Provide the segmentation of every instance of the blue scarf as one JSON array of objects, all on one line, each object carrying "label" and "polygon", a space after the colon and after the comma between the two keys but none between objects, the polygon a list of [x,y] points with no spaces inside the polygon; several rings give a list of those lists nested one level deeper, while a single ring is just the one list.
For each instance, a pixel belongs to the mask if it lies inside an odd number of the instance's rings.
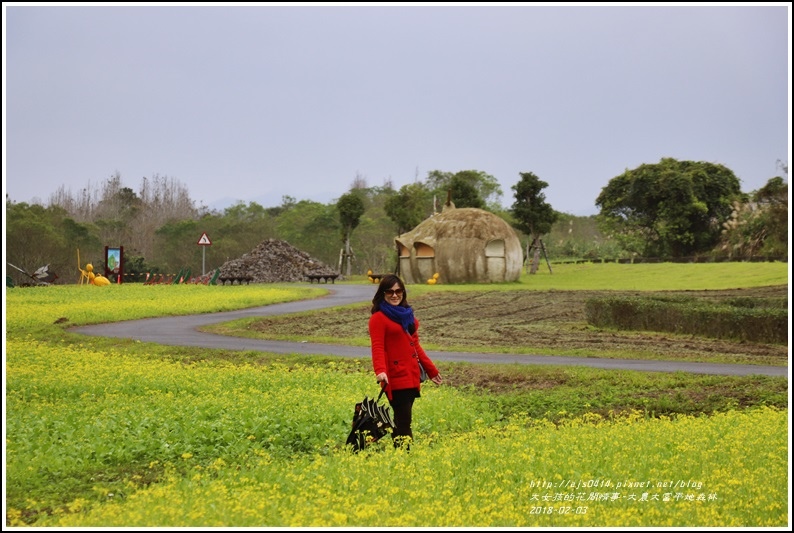
[{"label": "blue scarf", "polygon": [[415,320],[413,310],[411,307],[394,306],[383,300],[380,305],[380,309],[388,318],[397,323],[400,324],[405,331],[410,334],[409,326],[413,330]]}]

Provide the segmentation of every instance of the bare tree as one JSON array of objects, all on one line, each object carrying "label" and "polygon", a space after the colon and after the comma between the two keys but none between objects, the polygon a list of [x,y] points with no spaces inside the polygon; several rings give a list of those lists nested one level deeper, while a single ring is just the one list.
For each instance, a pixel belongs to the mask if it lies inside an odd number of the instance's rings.
[{"label": "bare tree", "polygon": [[368,186],[366,177],[357,172],[355,177],[351,185],[350,190],[362,189],[366,189]]}]

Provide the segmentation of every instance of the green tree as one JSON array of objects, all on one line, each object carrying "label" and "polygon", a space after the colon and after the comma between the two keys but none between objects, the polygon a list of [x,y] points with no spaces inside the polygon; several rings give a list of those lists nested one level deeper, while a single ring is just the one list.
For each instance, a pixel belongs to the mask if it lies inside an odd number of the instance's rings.
[{"label": "green tree", "polygon": [[558,213],[558,218],[544,241],[547,253],[556,259],[603,259],[602,254],[607,252],[613,260],[619,256],[619,252],[606,249],[610,244],[599,231],[596,224],[595,215],[583,216],[577,216],[565,213]]},{"label": "green tree", "polygon": [[[70,258],[75,254],[74,250],[79,248],[85,250],[102,248],[101,243],[98,237],[98,230],[95,225],[84,223],[79,223],[69,217],[64,217],[61,224],[61,228],[66,241],[68,252]],[[57,209],[52,206],[48,209]]]},{"label": "green tree", "polygon": [[395,242],[395,230],[394,223],[387,214],[385,210],[386,203],[398,194],[392,187],[389,181],[382,187],[370,187],[363,189],[357,189],[364,201],[365,211],[356,230],[351,237],[351,247],[356,251],[356,265],[354,265],[354,273],[362,274],[368,270],[375,272],[393,272],[394,264],[397,258]]},{"label": "green tree", "polygon": [[194,272],[199,272],[201,265],[201,252],[196,244],[201,234],[197,220],[183,220],[166,223],[155,232],[158,242],[157,251],[158,263],[165,274],[176,274],[184,268],[189,268]]},{"label": "green tree", "polygon": [[519,182],[512,186],[515,200],[510,210],[514,220],[514,226],[530,237],[527,245],[527,257],[529,253],[529,241],[531,241],[534,249],[534,256],[530,273],[535,275],[540,257],[541,237],[550,232],[553,225],[559,216],[545,200],[545,195],[541,191],[549,185],[541,180],[532,172],[519,173],[521,177]]},{"label": "green tree", "polygon": [[[275,217],[267,209],[255,202],[243,203],[241,202],[227,208],[221,218],[217,220],[218,228],[211,228],[219,241],[228,239],[235,243],[237,248],[250,251],[263,241],[275,235]],[[229,248],[227,255],[233,253],[233,249]],[[235,256],[240,256],[239,252]]]},{"label": "green tree", "polygon": [[351,235],[353,231],[359,224],[361,217],[365,211],[364,202],[359,192],[355,191],[351,191],[341,196],[338,200],[336,205],[339,213],[340,221],[342,227],[343,247],[343,253],[340,264],[340,271],[342,266],[342,261],[345,265],[346,275],[350,277],[351,273],[352,251],[350,241]]},{"label": "green tree", "polygon": [[[52,212],[42,206],[23,203],[10,205],[6,203],[6,255],[8,262],[30,273],[39,267],[52,261],[46,257],[55,250],[62,250],[65,246],[64,237],[52,220]],[[27,278],[24,282],[31,282]]]},{"label": "green tree", "polygon": [[334,265],[339,252],[339,240],[340,226],[338,213],[335,204],[324,204],[308,200],[302,200],[284,209],[276,219],[276,234],[278,238],[301,250],[328,265]]},{"label": "green tree", "polygon": [[[484,172],[476,170],[466,170],[453,173],[434,170],[428,173],[426,184],[431,193],[442,203],[446,200],[448,194],[451,190],[452,202],[458,207],[472,207],[487,208],[492,211],[500,207],[500,201],[503,194],[498,182],[494,177]],[[476,195],[471,192],[472,188],[476,191]]]},{"label": "green tree", "polygon": [[287,211],[295,206],[297,202],[295,198],[291,196],[286,195],[282,197],[282,202],[280,206],[270,207],[265,210],[272,216],[277,216],[283,212]]},{"label": "green tree", "polygon": [[[5,248],[8,262],[31,273],[39,267],[49,264],[50,270],[58,275],[57,283],[67,283],[79,279],[79,273],[77,269],[77,249],[81,250],[82,263],[91,262],[95,264],[102,256],[103,249],[97,236],[98,230],[94,225],[78,223],[70,217],[64,209],[57,205],[46,207],[37,204],[15,203],[6,200],[6,220]],[[32,281],[28,278],[19,280],[26,283]]]},{"label": "green tree", "polygon": [[725,253],[730,257],[748,259],[758,256],[781,258],[788,258],[788,186],[780,176],[770,179],[765,186],[751,194],[749,201],[735,201],[731,217],[723,225],[722,240],[718,251]]},{"label": "green tree", "polygon": [[607,234],[614,234],[625,248],[647,257],[683,257],[711,250],[719,241],[722,225],[729,217],[733,209],[732,202],[741,196],[740,182],[733,172],[723,165],[705,162],[680,161],[664,157],[658,164],[645,164],[614,178],[604,187],[596,200],[596,206],[600,208],[598,218],[601,229]]},{"label": "green tree", "polygon": [[266,239],[275,237],[276,216],[269,210],[254,202],[247,203],[238,202],[226,208],[222,214],[216,211],[204,214],[199,220],[197,228],[199,233],[194,237],[193,242],[197,241],[202,232],[207,234],[212,241],[212,246],[198,247],[200,251],[201,263],[197,266],[191,264],[191,271],[198,273],[210,272],[227,261],[240,257],[244,254],[249,252]]},{"label": "green tree", "polygon": [[398,235],[410,230],[418,225],[432,213],[432,193],[425,185],[420,182],[404,185],[397,193],[388,197],[384,204],[384,209],[388,217],[394,222]]},{"label": "green tree", "polygon": [[[389,196],[386,200],[383,207],[386,214],[396,227],[397,236],[414,228],[434,212],[432,191],[422,182],[415,182],[403,186],[397,193]],[[400,275],[399,258],[399,250],[395,239],[391,241],[395,264],[392,271]]]},{"label": "green tree", "polygon": [[472,208],[485,209],[485,203],[480,196],[476,187],[463,177],[456,173],[449,182],[449,190],[452,201],[457,208]]}]

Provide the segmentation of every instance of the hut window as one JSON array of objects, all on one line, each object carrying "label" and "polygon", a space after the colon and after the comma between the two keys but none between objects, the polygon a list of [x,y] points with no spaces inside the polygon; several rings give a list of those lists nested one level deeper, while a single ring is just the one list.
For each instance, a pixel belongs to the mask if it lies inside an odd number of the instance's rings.
[{"label": "hut window", "polygon": [[505,257],[505,241],[500,239],[490,241],[486,244],[485,253],[486,257]]},{"label": "hut window", "polygon": [[410,249],[404,245],[402,243],[398,242],[399,252],[400,257],[410,257]]},{"label": "hut window", "polygon": [[434,257],[435,255],[434,249],[430,246],[425,243],[417,242],[413,245],[416,251],[416,257]]}]

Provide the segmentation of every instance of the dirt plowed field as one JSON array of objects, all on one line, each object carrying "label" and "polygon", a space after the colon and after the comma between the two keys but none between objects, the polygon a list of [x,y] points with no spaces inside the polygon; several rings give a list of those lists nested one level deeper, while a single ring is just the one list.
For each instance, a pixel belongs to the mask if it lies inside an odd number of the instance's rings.
[{"label": "dirt plowed field", "polygon": [[[637,292],[563,291],[518,291],[435,292],[409,300],[421,323],[420,336],[424,347],[436,350],[527,353],[608,357],[764,364],[782,364],[788,360],[788,345],[741,342],[686,335],[652,332],[633,332],[596,329],[587,323],[585,315],[585,301],[592,297],[608,295],[683,295],[715,300],[740,297],[769,298],[787,297],[789,287],[781,286],[713,291],[666,291],[662,293]],[[345,339],[367,337],[368,304],[352,308],[316,313],[299,317],[281,317],[264,319],[252,327],[268,336],[305,336],[306,340],[329,338],[344,343]]]}]

